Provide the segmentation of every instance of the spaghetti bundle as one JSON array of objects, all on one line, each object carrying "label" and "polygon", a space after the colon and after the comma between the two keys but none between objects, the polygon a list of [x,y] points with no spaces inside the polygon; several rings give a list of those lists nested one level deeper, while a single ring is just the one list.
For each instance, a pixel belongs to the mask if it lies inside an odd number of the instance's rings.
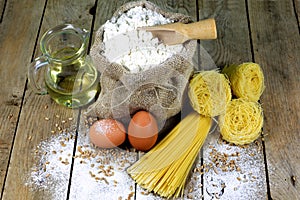
[{"label": "spaghetti bundle", "polygon": [[188,93],[192,107],[196,111],[200,114],[211,117],[217,116],[224,112],[226,105],[231,99],[231,91],[228,79],[224,75],[220,73],[215,70],[209,71],[204,71],[194,75],[190,82],[190,85]]},{"label": "spaghetti bundle", "polygon": [[245,63],[238,65],[230,65],[225,67],[225,68],[221,71],[228,76],[231,84],[231,88],[234,95],[239,98],[245,98],[251,101],[258,101],[264,89],[264,78],[263,73],[260,66],[256,63],[248,62],[249,63]]},{"label": "spaghetti bundle", "polygon": [[208,134],[211,124],[211,118],[202,116],[194,112],[190,114],[181,121],[164,139],[138,161],[130,167],[127,171],[131,176],[140,186],[161,196],[169,198],[173,196],[175,197],[182,196],[187,177],[196,158],[200,149],[202,146]]},{"label": "spaghetti bundle", "polygon": [[227,105],[225,114],[220,115],[219,120],[220,131],[222,136],[226,141],[239,145],[249,144],[258,138],[261,132],[263,124],[263,114],[262,109],[259,103],[251,101],[244,99],[234,99]]}]

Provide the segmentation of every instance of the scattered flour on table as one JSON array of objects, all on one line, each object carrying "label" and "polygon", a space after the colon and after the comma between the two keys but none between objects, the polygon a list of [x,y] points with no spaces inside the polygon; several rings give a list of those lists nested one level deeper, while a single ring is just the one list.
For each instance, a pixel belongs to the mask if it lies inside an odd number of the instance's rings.
[{"label": "scattered flour on table", "polygon": [[[186,186],[183,199],[186,200],[193,199],[205,199],[236,200],[245,199],[249,200],[264,199],[266,198],[266,188],[263,156],[262,151],[262,146],[260,142],[256,142],[249,145],[241,146],[232,145],[225,142],[219,138],[220,133],[216,132],[210,135],[203,147],[203,163],[202,163],[200,154],[198,159],[195,163],[195,165]],[[162,200],[159,196],[149,193],[137,185],[136,196],[138,200]]]},{"label": "scattered flour on table", "polygon": [[118,148],[108,149],[100,149],[91,147],[88,135],[88,131],[81,131],[81,133],[78,137],[77,146],[77,152],[75,158],[72,181],[70,193],[70,199],[78,200],[85,199],[105,199],[103,200],[117,199],[133,199],[135,187],[135,184],[125,170],[136,161],[137,157],[136,152],[131,151]]},{"label": "scattered flour on table", "polygon": [[[111,149],[99,149],[90,145],[89,139],[84,133],[78,141],[76,153],[74,159],[72,178],[69,199],[77,200],[86,199],[116,199],[120,198],[125,199],[134,195],[134,183],[126,172],[126,168],[136,160],[136,153],[117,148]],[[25,181],[25,185],[35,192],[42,191],[53,200],[57,200],[66,199],[68,190],[69,181],[75,138],[75,133],[61,133],[53,136],[47,140],[41,142],[34,151],[35,157],[35,162]]]},{"label": "scattered flour on table", "polygon": [[67,187],[69,179],[73,151],[74,145],[74,139],[75,133],[61,133],[63,134],[54,135],[48,139],[44,141],[39,144],[34,151],[34,164],[29,173],[29,176],[26,181],[25,185],[29,186],[34,192],[43,191],[50,197],[54,200],[62,199],[66,199],[67,191]]},{"label": "scattered flour on table", "polygon": [[248,145],[238,146],[228,143],[222,140],[219,135],[214,133],[215,134],[210,135],[204,147],[204,159],[203,161],[204,165],[203,169],[204,173],[204,199],[219,199],[223,200],[242,199],[252,200],[266,198],[266,190],[267,192],[265,176],[266,178],[262,145],[260,141],[256,141]]},{"label": "scattered flour on table", "polygon": [[[126,172],[126,168],[133,164],[137,158],[136,152],[129,151],[117,148],[111,149],[99,149],[91,146],[88,136],[88,129],[79,133],[77,141],[76,154],[72,157],[75,139],[75,132],[57,134],[42,142],[37,146],[33,153],[35,154],[35,162],[29,173],[25,184],[35,192],[41,191],[51,199],[56,200],[66,199],[67,195],[72,159],[74,159],[69,199],[73,200],[90,199],[127,199],[134,196],[135,184]],[[263,198],[266,190],[265,179],[265,173],[263,169],[262,147],[260,142],[256,142],[242,147],[229,144],[222,141],[216,133],[204,146],[204,159],[202,164],[200,159],[196,162],[187,184],[183,199],[219,199],[223,200],[240,199],[252,199]],[[162,198],[137,186],[136,197],[142,200],[158,200]]]},{"label": "scattered flour on table", "polygon": [[139,6],[131,9],[121,15],[117,18],[112,18],[103,25],[104,31],[103,39],[105,51],[104,51],[103,55],[107,57],[110,62],[115,62],[122,65],[130,71],[130,72],[135,73],[149,69],[156,65],[161,63],[169,58],[176,53],[179,53],[183,48],[183,44],[169,46],[162,44],[157,38],[153,38],[152,33],[141,30],[137,31],[137,27],[149,26],[172,23],[175,22],[154,11]]}]

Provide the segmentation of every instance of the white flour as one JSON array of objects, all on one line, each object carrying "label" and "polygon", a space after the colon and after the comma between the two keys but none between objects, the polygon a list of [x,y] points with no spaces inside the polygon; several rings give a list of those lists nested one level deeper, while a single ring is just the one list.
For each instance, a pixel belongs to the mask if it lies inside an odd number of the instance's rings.
[{"label": "white flour", "polygon": [[88,131],[82,130],[78,138],[77,151],[75,160],[70,193],[70,199],[74,200],[89,199],[102,199],[106,200],[114,199],[118,200],[119,198],[126,199],[130,196],[134,195],[135,185],[134,181],[129,176],[126,172],[126,168],[133,164],[137,158],[136,152],[129,151],[118,148],[108,149],[97,149],[91,146],[89,140]]},{"label": "white flour", "polygon": [[103,40],[105,48],[104,54],[110,62],[115,62],[122,65],[127,68],[130,72],[135,73],[149,69],[154,66],[161,63],[176,53],[180,52],[184,45],[177,45],[167,46],[162,43],[161,44],[157,38],[153,38],[151,32],[139,31],[135,30],[139,27],[171,23],[173,22],[160,14],[151,10],[139,6],[131,9],[127,12],[123,14],[117,19],[114,18],[104,24],[104,36]]},{"label": "white flour", "polygon": [[262,144],[258,141],[242,147],[226,143],[219,138],[220,133],[216,132],[209,136],[203,148],[203,155],[204,159],[203,162],[207,164],[208,171],[204,173],[204,181],[203,185],[204,189],[204,199],[220,199],[224,200],[241,199],[253,200],[260,199],[267,199],[266,192],[267,190],[265,176],[266,178],[263,154]]},{"label": "white flour", "polygon": [[[204,160],[205,168],[201,164],[201,160],[198,160],[192,173],[185,190],[184,199],[202,199],[202,189],[205,199],[219,199],[223,200],[236,199],[252,199],[263,198],[266,190],[265,179],[265,174],[263,170],[262,148],[260,143],[254,143],[244,148],[224,143],[218,139],[218,134],[215,133],[210,135],[203,148],[204,154]],[[69,199],[75,200],[88,199],[124,199],[134,195],[135,185],[133,181],[126,172],[126,168],[135,162],[138,154],[117,148],[111,149],[97,149],[91,146],[87,135],[88,129],[80,132],[78,138],[76,155],[74,159],[74,164]],[[41,190],[53,200],[57,200],[66,199],[68,188],[74,142],[74,133],[62,133],[64,134],[55,135],[49,139],[41,142],[37,147],[35,153],[37,157],[26,181],[26,185],[36,192]],[[155,195],[144,190],[137,186],[136,196],[138,200],[143,199],[163,199]],[[204,178],[204,182],[202,182],[201,174]],[[219,165],[215,164],[219,161]]]},{"label": "white flour", "polygon": [[35,162],[28,177],[26,181],[26,185],[32,188],[34,192],[42,190],[53,200],[66,199],[67,191],[68,184],[71,166],[72,158],[74,143],[74,133],[62,133],[64,134],[59,134],[52,137],[47,140],[43,141],[38,145],[34,151],[34,160]]},{"label": "white flour", "polygon": [[113,18],[105,23],[104,26],[104,37],[103,41],[105,42],[114,37],[118,35],[123,33],[130,32],[137,29],[139,27],[146,26],[150,26],[162,24],[172,23],[174,21],[170,21],[172,20],[166,18],[160,14],[151,10],[144,8],[140,6],[138,6],[129,10],[125,13],[124,13],[117,18]]},{"label": "white flour", "polygon": [[[117,148],[111,149],[98,149],[91,146],[88,136],[84,133],[80,133],[77,146],[77,151],[75,155],[69,199],[77,200],[86,199],[117,199],[119,198],[126,199],[134,194],[135,187],[133,182],[126,172],[126,168],[136,160],[136,153]],[[59,200],[66,199],[68,190],[74,143],[74,133],[62,133],[64,134],[55,135],[49,139],[41,142],[34,151],[36,164],[32,167],[25,184],[35,192],[42,191],[53,200]]]}]

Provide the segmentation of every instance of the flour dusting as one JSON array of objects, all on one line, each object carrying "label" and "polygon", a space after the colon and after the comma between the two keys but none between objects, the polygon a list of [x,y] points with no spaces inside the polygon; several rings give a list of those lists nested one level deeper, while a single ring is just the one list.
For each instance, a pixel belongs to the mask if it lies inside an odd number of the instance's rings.
[{"label": "flour dusting", "polygon": [[122,149],[121,148],[103,149],[96,148],[90,145],[90,143],[87,130],[82,130],[80,135],[78,136],[77,149],[74,165],[70,195],[70,199],[78,200],[83,199],[122,199],[128,199],[130,196],[133,200],[135,189],[135,183],[129,176],[125,170],[136,161],[137,157],[136,152]]},{"label": "flour dusting", "polygon": [[[186,200],[193,199],[207,199],[234,200],[245,199],[249,200],[264,199],[266,198],[266,188],[265,177],[262,148],[261,142],[257,141],[249,145],[243,146],[238,146],[227,143],[221,139],[218,131],[216,131],[209,135],[202,149],[203,151],[203,161],[201,161],[201,153],[199,153],[199,158],[195,163],[194,167],[186,186],[183,198],[177,198]],[[138,186],[136,194],[138,200],[160,200],[162,198],[152,193],[150,193]]]},{"label": "flour dusting", "polygon": [[54,135],[48,139],[43,141],[38,145],[34,151],[34,163],[28,178],[27,179],[25,185],[31,188],[34,192],[43,191],[53,200],[66,199],[68,185],[71,166],[73,149],[74,147],[74,139],[75,133],[71,132],[69,133],[63,133]]},{"label": "flour dusting", "polygon": [[175,22],[152,10],[137,6],[124,13],[117,18],[113,18],[105,23],[103,26],[104,30],[103,41],[105,50],[103,54],[107,57],[110,62],[115,62],[122,65],[131,72],[134,73],[147,70],[158,64],[162,63],[173,55],[183,50],[183,44],[168,46],[163,44],[156,38],[154,38],[150,32],[142,31],[143,30],[137,31],[137,27],[151,26],[171,23]]},{"label": "flour dusting", "polygon": [[72,157],[74,160],[69,199],[77,200],[86,199],[102,199],[106,200],[119,198],[126,199],[133,196],[135,188],[132,179],[126,174],[126,168],[136,160],[136,153],[126,150],[117,148],[111,149],[100,149],[90,145],[89,137],[87,135],[87,131],[79,133],[75,156],[73,156],[73,152],[75,140],[75,132],[57,134],[42,142],[38,145],[34,151],[35,156],[34,165],[31,169],[25,184],[35,192],[43,191],[46,194],[53,200],[57,200],[66,199],[67,195],[71,169]]},{"label": "flour dusting", "polygon": [[203,156],[204,167],[203,169],[204,181],[203,185],[204,189],[204,197],[207,199],[219,199],[223,200],[240,199],[249,199],[247,200],[264,199],[266,198],[266,182],[265,177],[266,177],[264,169],[263,148],[261,142],[257,141],[248,145],[238,146],[225,142],[220,138],[220,134],[217,132],[210,135],[204,147],[205,148]]}]

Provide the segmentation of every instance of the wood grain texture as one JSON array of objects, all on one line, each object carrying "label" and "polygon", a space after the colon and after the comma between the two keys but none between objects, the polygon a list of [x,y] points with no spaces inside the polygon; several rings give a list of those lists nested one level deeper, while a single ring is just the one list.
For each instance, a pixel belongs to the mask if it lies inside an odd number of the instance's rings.
[{"label": "wood grain texture", "polygon": [[299,133],[300,127],[300,69],[299,65],[300,61],[300,40],[297,20],[294,11],[292,1],[249,1],[249,14],[252,33],[255,61],[261,64],[265,75],[265,80],[266,88],[262,98],[262,102],[264,109],[265,120],[264,125],[264,133],[267,135],[265,141],[267,162],[268,166],[271,195],[272,199],[299,199],[300,195],[300,186],[298,178],[300,177],[300,170],[299,155],[300,149],[299,145],[300,141]]},{"label": "wood grain texture", "polygon": [[[243,62],[252,60],[251,49],[247,19],[245,2],[236,0],[223,1],[211,0],[198,0],[199,10],[199,19],[215,18],[216,22],[217,30],[217,35],[218,39],[209,41],[201,41],[201,45],[208,53],[212,57],[214,61],[216,66],[220,67],[230,63],[231,64],[236,63],[238,64]],[[214,65],[207,60],[205,52],[201,52],[201,61],[202,59],[201,67],[205,69],[214,67]]]},{"label": "wood grain texture", "polygon": [[[56,104],[47,96],[39,96],[33,93],[31,89],[26,87],[26,67],[30,62],[33,53],[35,57],[41,54],[38,44],[42,35],[47,29],[62,23],[71,23],[93,31],[92,35],[106,21],[119,6],[131,0],[112,1],[96,0],[81,1],[77,0],[19,1],[13,0],[0,0],[0,16],[6,1],[5,11],[0,26],[0,114],[0,186],[0,200],[29,199],[86,199],[86,194],[99,199],[106,195],[124,199],[134,194],[134,183],[123,170],[136,159],[136,154],[117,149],[103,151],[90,146],[84,120],[81,115],[79,126],[77,122],[79,110],[70,110]],[[254,61],[262,66],[265,76],[266,89],[261,100],[264,109],[265,121],[264,128],[265,142],[257,141],[249,146],[243,147],[233,146],[220,140],[218,130],[210,134],[203,148],[203,158],[194,163],[196,168],[186,188],[186,199],[220,199],[299,199],[299,189],[300,166],[299,162],[300,98],[299,72],[300,54],[299,29],[300,0],[267,0],[263,1],[253,0],[196,0],[155,0],[150,0],[166,10],[191,15],[194,20],[199,19],[213,17],[217,20],[218,40],[200,42],[200,69],[209,69],[227,64]],[[109,186],[102,180],[94,181],[89,171],[98,172],[90,164],[96,160],[87,161],[86,170],[80,163],[81,159],[74,159],[72,179],[70,181],[71,163],[73,151],[72,147],[64,152],[71,162],[65,165],[65,177],[61,178],[54,184],[48,184],[47,179],[40,179],[46,182],[46,188],[34,188],[26,184],[35,164],[45,164],[45,160],[36,159],[35,151],[41,143],[61,135],[55,125],[72,118],[64,127],[78,128],[78,139],[75,153],[79,155],[78,146],[88,145],[91,149],[97,151],[104,162],[111,161],[106,166],[113,165],[115,175],[108,178]],[[213,160],[226,154],[229,161],[234,160],[241,170],[223,173],[220,168],[214,167],[202,175],[200,170],[203,163],[214,165]],[[137,186],[136,199],[163,199],[152,194],[143,196],[144,191]],[[265,170],[262,143],[265,147],[270,196],[267,196],[266,174]],[[118,163],[128,163],[120,168]],[[35,51],[35,40],[38,39]],[[72,140],[70,146],[75,145]],[[95,1],[99,4],[94,7]],[[93,27],[93,14],[95,18]],[[56,134],[51,133],[54,129]]]},{"label": "wood grain texture", "polygon": [[197,12],[196,1],[192,0],[178,0],[174,1],[170,0],[165,0],[161,1],[155,0],[151,0],[151,1],[165,10],[170,12],[179,13],[187,15],[191,17],[193,21],[196,21],[197,19]]},{"label": "wood grain texture", "polygon": [[[44,1],[40,1],[36,3],[29,1],[24,1],[20,2],[14,1],[8,1],[6,7],[5,14],[0,25],[0,75],[1,77],[0,82],[1,86],[0,105],[1,120],[0,131],[0,184],[1,192],[3,186],[6,172],[8,165],[10,153],[15,132],[17,125],[26,79],[26,67],[30,62],[30,61],[34,47],[35,39],[34,35],[36,35],[39,27],[38,20],[37,23],[30,23],[37,19],[41,18],[43,9]],[[5,5],[3,0],[1,5]],[[11,25],[15,23],[15,27]]]},{"label": "wood grain texture", "polygon": [[[267,199],[267,186],[265,174],[264,156],[261,141],[259,140],[245,148],[224,144],[220,138],[220,134],[218,129],[209,135],[203,148],[203,162],[207,164],[211,163],[214,167],[204,174],[204,198],[209,199],[215,196],[226,199]],[[249,35],[249,30],[247,18],[246,6],[244,1],[235,0],[225,1],[200,0],[198,4],[199,6],[199,18],[203,19],[212,17],[216,19],[218,35],[218,39],[209,41],[200,41],[201,46],[200,53],[201,69],[212,69],[216,67],[222,67],[227,64],[247,62],[252,61],[251,45]],[[215,158],[221,159],[225,155],[229,155],[227,159],[236,164],[235,170],[223,171],[222,167],[216,166],[214,162]],[[239,158],[232,156],[235,152],[239,152]],[[251,179],[252,173],[255,179]]]},{"label": "wood grain texture", "polygon": [[297,18],[298,22],[298,26],[299,32],[300,34],[300,0],[294,0],[294,6],[295,14]]},{"label": "wood grain texture", "polygon": [[[126,168],[135,161],[137,156],[136,152],[130,152],[120,148],[116,148],[109,150],[96,148],[91,145],[89,138],[89,126],[86,126],[86,121],[84,114],[85,110],[82,110],[78,132],[78,137],[76,151],[75,155],[80,156],[75,160],[72,174],[71,185],[69,198],[73,200],[86,199],[119,199],[117,198],[127,199],[130,195],[132,199],[135,192],[135,183],[126,172]],[[129,1],[120,1],[117,0],[113,1],[98,1],[98,4],[93,7],[90,11],[94,16],[94,27],[92,39],[94,39],[96,31],[108,20],[112,17],[113,13],[122,5]],[[82,152],[80,151],[90,151],[95,156],[87,160],[81,158]],[[112,176],[108,176],[103,173],[99,173],[102,167],[107,170],[109,167],[113,167],[112,171]],[[77,181],[84,179],[81,177],[86,177],[84,182]],[[86,160],[86,163],[82,162]],[[96,165],[93,167],[90,165]]]},{"label": "wood grain texture", "polygon": [[[38,146],[40,142],[46,140],[52,135],[51,131],[58,127],[54,126],[64,120],[70,118],[77,119],[78,114],[78,110],[73,110],[57,105],[51,100],[49,96],[39,96],[33,93],[30,88],[26,92],[25,98],[16,134],[14,145],[3,195],[3,199],[66,199],[69,182],[69,172],[51,191],[51,186],[44,188],[39,188],[33,191],[31,187],[25,185],[27,177],[36,163],[40,160],[35,160],[34,149]],[[39,39],[46,30],[59,24],[68,22],[90,29],[93,16],[89,15],[89,10],[93,5],[95,1],[66,1],[48,1],[41,28],[39,35]],[[20,12],[24,14],[20,16],[15,15],[20,21],[17,23],[24,26],[17,26],[20,30],[20,36],[26,30],[31,31],[31,24],[39,27],[41,17],[37,15],[28,15],[28,13],[34,13],[35,10],[43,10],[44,6],[44,2],[38,4],[33,1],[27,2],[25,1],[21,3],[14,2],[21,7],[16,8],[15,12]],[[15,56],[10,60],[14,60],[18,55],[23,55],[29,62],[34,49],[31,49],[27,56],[24,52],[9,52],[8,55]],[[24,67],[24,63],[19,63],[22,73],[21,80],[23,79],[22,85],[25,85],[26,69],[27,63]],[[34,40],[25,45],[33,46],[38,33],[30,35],[26,34],[26,38],[32,38]],[[13,45],[24,45],[23,41],[14,36],[12,39],[17,41]],[[10,35],[18,34],[14,26],[8,26],[12,29]],[[28,50],[25,48],[15,48],[11,51],[22,50]],[[36,56],[40,54],[39,46],[37,46]],[[72,156],[74,150],[70,149],[68,153]],[[76,120],[74,121],[72,126],[76,126]],[[24,7],[30,9],[24,11]],[[51,120],[45,120],[45,117],[49,118]],[[11,90],[13,86],[7,87]],[[2,73],[1,77],[6,77]],[[15,76],[10,74],[10,78]],[[20,80],[15,80],[14,84]],[[71,168],[71,163],[67,167]],[[45,106],[48,107],[45,111]]]},{"label": "wood grain texture", "polygon": [[1,24],[4,15],[5,5],[5,0],[0,0],[0,22]]}]

